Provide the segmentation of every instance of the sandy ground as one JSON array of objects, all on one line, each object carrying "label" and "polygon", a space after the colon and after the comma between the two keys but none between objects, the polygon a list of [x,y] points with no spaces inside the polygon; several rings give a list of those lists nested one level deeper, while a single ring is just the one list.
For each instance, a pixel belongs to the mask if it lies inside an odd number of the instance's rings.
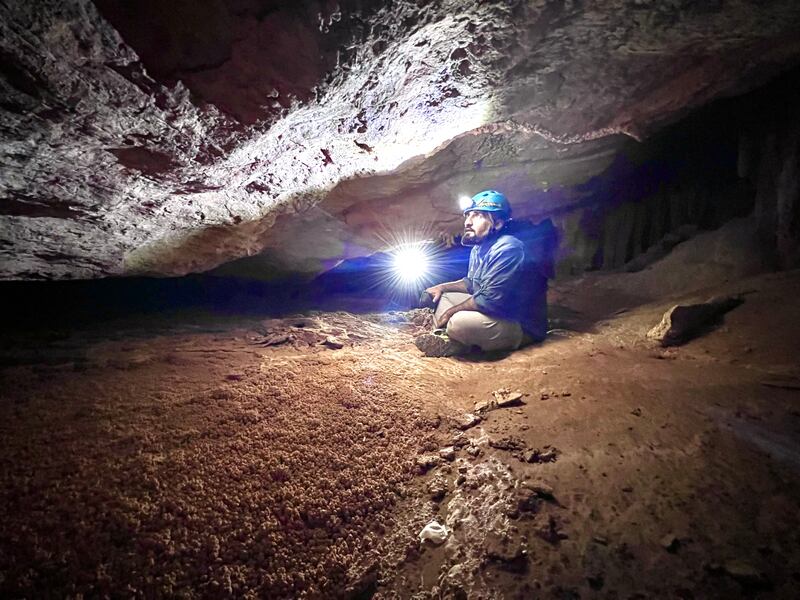
[{"label": "sandy ground", "polygon": [[[356,316],[346,313],[318,313],[295,319],[261,321],[182,316],[163,324],[123,322],[41,338],[5,336],[0,373],[0,491],[4,515],[0,525],[0,595],[6,597],[517,598],[796,598],[800,592],[800,304],[800,272],[756,276],[659,298],[643,293],[642,274],[592,275],[555,286],[552,295],[554,331],[545,343],[502,356],[435,359],[421,357],[411,341],[422,328],[423,313]],[[743,293],[746,300],[711,331],[681,347],[663,349],[644,338],[669,305],[722,293]],[[502,388],[523,393],[521,405],[491,410],[468,428],[475,406]],[[450,529],[445,544],[419,543],[418,532],[434,517]]]}]

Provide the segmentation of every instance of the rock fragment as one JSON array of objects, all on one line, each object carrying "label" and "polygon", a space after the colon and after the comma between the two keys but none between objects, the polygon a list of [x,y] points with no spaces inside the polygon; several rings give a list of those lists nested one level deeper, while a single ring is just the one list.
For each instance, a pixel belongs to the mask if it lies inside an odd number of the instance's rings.
[{"label": "rock fragment", "polygon": [[671,533],[666,535],[660,540],[660,544],[667,552],[672,553],[676,553],[679,548],[681,544],[681,540],[676,536]]},{"label": "rock fragment", "polygon": [[724,563],[721,568],[722,572],[734,579],[744,586],[751,587],[764,588],[769,587],[770,582],[764,573],[745,561],[734,559]]},{"label": "rock fragment", "polygon": [[449,488],[446,478],[441,473],[428,484],[427,489],[431,499],[437,502],[442,500],[447,495]]},{"label": "rock fragment", "polygon": [[323,342],[323,345],[331,349],[340,349],[344,347],[344,343],[338,339],[332,336],[328,336]]},{"label": "rock fragment", "polygon": [[715,297],[704,303],[688,305],[676,305],[669,309],[662,318],[661,322],[647,333],[647,337],[658,342],[663,346],[670,346],[679,345],[695,337],[709,327],[716,323],[721,316],[740,305],[743,301],[742,297],[734,296],[727,297]]},{"label": "rock fragment", "polygon": [[518,391],[512,392],[505,388],[501,388],[492,393],[495,399],[497,407],[502,408],[512,406],[517,406],[523,404],[522,398],[523,394]]},{"label": "rock fragment", "polygon": [[495,439],[490,439],[488,443],[490,447],[501,450],[512,451],[524,451],[526,447],[525,442],[521,439],[513,436],[504,437]]},{"label": "rock fragment", "polygon": [[544,449],[535,449],[527,450],[523,455],[524,462],[531,463],[540,463],[555,462],[559,453],[558,449],[545,446]]},{"label": "rock fragment", "polygon": [[522,487],[529,489],[542,499],[551,500],[555,500],[554,489],[549,485],[540,481],[535,481],[531,482],[523,482]]},{"label": "rock fragment", "polygon": [[482,421],[482,417],[472,413],[466,413],[463,417],[457,424],[457,426],[460,430],[464,431],[473,427]]},{"label": "rock fragment", "polygon": [[449,446],[439,450],[439,456],[446,461],[451,462],[455,461],[456,455],[454,446]]},{"label": "rock fragment", "polygon": [[434,454],[424,454],[417,457],[415,463],[417,472],[420,474],[424,474],[433,468],[441,464],[443,459],[439,456]]}]

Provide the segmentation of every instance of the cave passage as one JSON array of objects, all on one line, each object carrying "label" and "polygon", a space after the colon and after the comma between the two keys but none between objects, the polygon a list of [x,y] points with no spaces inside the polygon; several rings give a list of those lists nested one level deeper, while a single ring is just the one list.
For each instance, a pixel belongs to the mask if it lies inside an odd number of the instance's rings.
[{"label": "cave passage", "polygon": [[[554,598],[800,598],[800,117],[800,5],[796,2],[545,2],[230,0],[125,3],[118,0],[0,2],[0,475],[0,598],[219,598],[427,600]],[[539,233],[539,280],[547,279],[547,336],[514,350],[425,357],[418,342],[438,326],[421,290],[466,276],[469,261],[463,199],[490,188],[503,191],[514,209],[508,232]]]}]

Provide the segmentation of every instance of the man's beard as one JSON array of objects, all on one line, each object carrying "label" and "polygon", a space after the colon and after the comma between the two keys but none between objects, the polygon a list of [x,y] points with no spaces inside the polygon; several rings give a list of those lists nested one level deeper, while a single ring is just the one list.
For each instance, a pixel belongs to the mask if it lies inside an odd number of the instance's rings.
[{"label": "man's beard", "polygon": [[465,230],[461,237],[461,246],[476,246],[481,244],[488,239],[493,236],[496,232],[492,230],[489,231],[483,235],[479,237],[478,233],[473,230]]},{"label": "man's beard", "polygon": [[480,244],[482,240],[478,240],[474,231],[468,230],[470,231],[466,231],[462,234],[461,241],[461,245],[469,247],[470,246],[474,246]]}]

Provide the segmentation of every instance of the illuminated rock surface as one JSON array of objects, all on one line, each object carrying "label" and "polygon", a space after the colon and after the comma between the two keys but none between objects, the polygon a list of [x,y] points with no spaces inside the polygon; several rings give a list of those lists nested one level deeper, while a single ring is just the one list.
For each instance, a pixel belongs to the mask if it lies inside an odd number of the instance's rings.
[{"label": "illuminated rock surface", "polygon": [[277,2],[137,3],[135,11],[119,0],[11,1],[0,8],[0,278],[88,278],[145,273],[171,275],[201,271],[266,249],[267,270],[314,274],[345,258],[380,250],[398,229],[454,234],[460,218],[454,200],[459,194],[498,184],[517,200],[521,216],[570,211],[570,195],[547,196],[547,202],[525,203],[542,190],[569,189],[608,168],[621,144],[645,137],[713,98],[751,89],[798,62],[800,7],[795,1],[659,2],[610,0],[590,6],[569,2],[304,2],[292,5]]}]

